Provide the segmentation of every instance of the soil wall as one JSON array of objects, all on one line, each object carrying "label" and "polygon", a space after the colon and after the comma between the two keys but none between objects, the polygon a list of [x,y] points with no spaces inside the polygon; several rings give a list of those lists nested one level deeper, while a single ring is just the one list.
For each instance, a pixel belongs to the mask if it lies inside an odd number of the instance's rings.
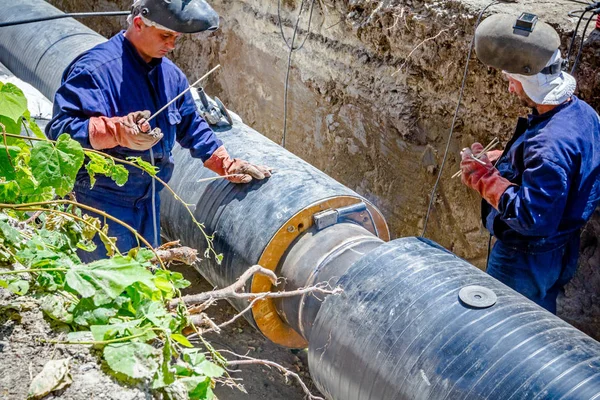
[{"label": "soil wall", "polygon": [[[370,199],[382,210],[395,237],[419,235],[422,230],[430,194],[442,161],[477,14],[488,4],[487,0],[438,1],[406,0],[315,0],[311,23],[308,31],[309,1],[282,0],[279,19],[277,0],[214,0],[210,2],[221,16],[221,28],[216,33],[185,35],[171,57],[193,81],[218,63],[223,66],[206,87],[209,94],[216,95],[251,126],[278,143],[282,141],[284,118],[284,90],[289,51],[279,29],[290,40],[301,5],[305,4],[299,24],[296,44],[305,42],[302,48],[292,53],[289,83],[286,147],[339,181]],[[498,72],[485,67],[472,55],[464,96],[449,149],[448,160],[435,198],[426,236],[482,268],[485,264],[488,237],[479,220],[479,198],[450,175],[458,169],[460,149],[476,141],[487,143],[496,135],[506,144],[518,116],[528,113],[507,93],[507,85]],[[600,337],[600,251],[597,238],[600,231],[600,215],[596,215],[584,232],[580,270],[560,302],[561,316],[593,336]],[[566,14],[580,5],[566,0],[544,2],[524,0],[516,4],[499,4],[490,8],[488,13],[509,12],[516,15],[523,11],[534,12],[558,30],[566,47],[576,21]],[[578,72],[580,96],[596,108],[600,105],[595,43],[591,39]],[[84,0],[51,0],[53,4],[66,11],[78,11],[128,9],[130,1]],[[98,18],[83,21],[106,37],[125,27],[125,18],[108,20]]]}]

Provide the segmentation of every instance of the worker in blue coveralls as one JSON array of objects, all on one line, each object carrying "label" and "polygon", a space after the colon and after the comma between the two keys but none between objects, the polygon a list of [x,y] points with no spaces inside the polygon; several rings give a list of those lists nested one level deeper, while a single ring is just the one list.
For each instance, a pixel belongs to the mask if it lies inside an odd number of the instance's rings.
[{"label": "worker in blue coveralls", "polygon": [[600,126],[598,114],[587,104],[575,96],[576,82],[572,76],[561,70],[562,61],[560,51],[554,46],[554,52],[541,72],[531,75],[503,72],[508,80],[508,90],[519,99],[522,104],[533,110],[527,118],[519,118],[514,135],[503,152],[498,150],[489,152],[480,158],[483,163],[477,162],[473,156],[482,153],[483,145],[476,143],[461,152],[462,182],[482,195],[482,218],[486,227],[497,240],[490,254],[487,269],[489,274],[549,311],[556,314],[556,300],[560,291],[573,276],[577,267],[581,228],[591,216],[600,200]]},{"label": "worker in blue coveralls", "polygon": [[[66,132],[86,148],[101,150],[118,158],[137,157],[154,162],[159,169],[158,176],[167,183],[171,177],[174,165],[171,151],[176,140],[183,147],[189,149],[192,156],[203,160],[205,166],[220,175],[235,175],[227,178],[239,184],[271,176],[268,168],[230,157],[220,141],[199,114],[189,91],[148,123],[149,116],[189,87],[189,83],[182,71],[165,56],[174,49],[177,38],[182,34],[217,29],[219,17],[204,0],[139,0],[134,3],[128,21],[128,29],[78,56],[66,69],[62,78],[62,84],[55,95],[53,118],[46,128],[46,135],[53,139]],[[79,171],[74,190],[78,201],[106,212],[122,220],[135,229],[154,246],[158,245],[157,231],[159,227],[159,184],[153,192],[151,176],[138,169],[128,167],[129,179],[123,187],[117,186],[110,178],[98,176],[92,190],[89,176],[83,168]],[[130,231],[118,224],[110,223],[108,236],[117,237],[117,247],[123,252],[137,246],[137,241]],[[80,253],[83,261],[88,262],[105,256],[104,247],[100,245],[93,253]]]}]

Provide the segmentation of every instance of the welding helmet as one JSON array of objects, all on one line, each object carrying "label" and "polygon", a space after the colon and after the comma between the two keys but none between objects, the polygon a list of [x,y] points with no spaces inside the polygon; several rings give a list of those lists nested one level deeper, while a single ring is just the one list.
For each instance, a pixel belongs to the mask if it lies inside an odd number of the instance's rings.
[{"label": "welding helmet", "polygon": [[503,14],[496,14],[485,19],[477,28],[475,34],[475,51],[480,61],[487,65],[510,73],[531,76],[540,73],[555,74],[562,69],[561,59],[548,67],[548,62],[552,59],[560,45],[560,39],[558,33],[549,25],[539,20],[535,14],[524,13],[518,16]]},{"label": "welding helmet", "polygon": [[133,4],[131,16],[135,16],[139,15],[151,22],[156,26],[163,27],[168,30],[183,33],[195,33],[205,31],[212,31],[217,29],[219,24],[219,16],[205,0],[138,0]]}]

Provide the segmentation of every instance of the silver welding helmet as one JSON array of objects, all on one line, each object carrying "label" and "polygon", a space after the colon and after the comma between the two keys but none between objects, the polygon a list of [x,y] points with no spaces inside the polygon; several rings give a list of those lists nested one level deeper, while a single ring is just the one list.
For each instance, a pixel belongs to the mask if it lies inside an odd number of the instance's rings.
[{"label": "silver welding helmet", "polygon": [[[553,56],[560,45],[560,39],[558,34],[550,25],[538,20],[536,15],[524,13],[518,17],[513,15],[501,14],[492,15],[479,24],[475,33],[475,51],[480,61],[489,66],[511,73],[531,76],[539,73],[546,69],[548,62]],[[550,67],[549,73],[555,73],[554,69],[559,69],[563,66],[559,63]]]},{"label": "silver welding helmet", "polygon": [[132,15],[135,16],[139,15],[152,22],[169,30],[182,33],[195,33],[205,31],[212,31],[218,29],[219,23],[219,16],[205,0],[136,0],[132,8]]}]

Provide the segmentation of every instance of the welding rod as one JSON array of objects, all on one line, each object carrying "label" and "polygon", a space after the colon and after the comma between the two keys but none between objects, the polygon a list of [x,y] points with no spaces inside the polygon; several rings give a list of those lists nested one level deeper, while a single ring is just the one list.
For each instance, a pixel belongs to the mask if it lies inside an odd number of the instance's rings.
[{"label": "welding rod", "polygon": [[[473,159],[481,163],[483,163],[478,159],[482,156],[497,145],[498,145],[500,141],[499,140],[498,138],[494,138],[480,153],[476,155],[472,155]],[[452,179],[456,178],[462,174],[462,170],[458,170],[452,177]]]},{"label": "welding rod", "polygon": [[186,93],[193,87],[203,80],[220,67],[220,64],[219,64],[207,73],[192,84],[185,90],[170,101],[164,106],[152,115],[146,120],[146,123],[150,121],[163,111],[170,105]]}]

